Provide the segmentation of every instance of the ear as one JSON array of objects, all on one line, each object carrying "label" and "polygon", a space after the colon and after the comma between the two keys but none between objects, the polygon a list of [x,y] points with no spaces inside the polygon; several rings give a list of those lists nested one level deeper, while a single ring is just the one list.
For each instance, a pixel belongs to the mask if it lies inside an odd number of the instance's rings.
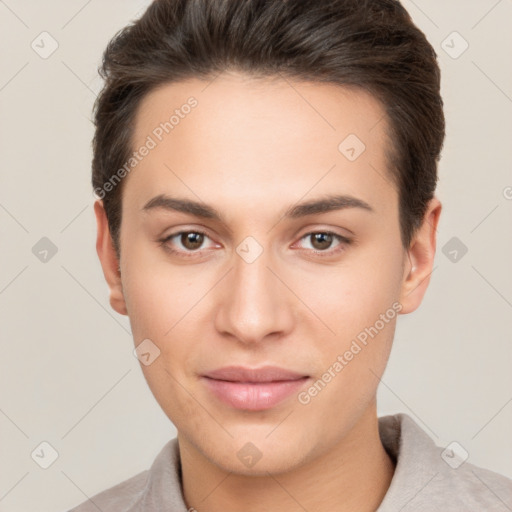
[{"label": "ear", "polygon": [[421,226],[418,229],[408,251],[406,260],[408,260],[404,266],[404,272],[401,289],[400,302],[403,307],[399,314],[405,314],[410,313],[417,309],[421,303],[429,283],[432,271],[436,248],[436,232],[439,219],[442,208],[442,203],[435,197],[430,201]]},{"label": "ear", "polygon": [[109,228],[106,213],[101,200],[96,200],[94,206],[97,224],[97,232],[96,249],[103,271],[106,280],[110,290],[110,305],[119,314],[127,315],[127,310],[123,292],[119,262],[114,247]]}]

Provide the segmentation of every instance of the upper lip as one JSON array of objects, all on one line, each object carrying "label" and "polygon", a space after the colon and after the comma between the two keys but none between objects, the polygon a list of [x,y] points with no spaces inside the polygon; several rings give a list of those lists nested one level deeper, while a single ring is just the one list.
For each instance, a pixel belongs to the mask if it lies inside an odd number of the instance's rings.
[{"label": "upper lip", "polygon": [[230,366],[217,369],[204,374],[204,377],[218,380],[222,380],[234,382],[263,382],[284,381],[297,380],[308,376],[306,375],[282,368],[274,366],[266,366],[259,368],[252,369],[239,366]]}]

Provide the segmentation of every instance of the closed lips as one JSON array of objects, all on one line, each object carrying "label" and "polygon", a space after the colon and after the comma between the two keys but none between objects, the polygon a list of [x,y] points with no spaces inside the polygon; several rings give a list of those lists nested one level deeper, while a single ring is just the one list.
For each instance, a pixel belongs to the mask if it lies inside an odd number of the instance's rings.
[{"label": "closed lips", "polygon": [[274,366],[269,366],[253,369],[237,366],[230,366],[211,371],[205,374],[204,377],[217,380],[221,380],[233,382],[248,383],[263,383],[298,380],[309,377],[308,375],[300,373]]}]

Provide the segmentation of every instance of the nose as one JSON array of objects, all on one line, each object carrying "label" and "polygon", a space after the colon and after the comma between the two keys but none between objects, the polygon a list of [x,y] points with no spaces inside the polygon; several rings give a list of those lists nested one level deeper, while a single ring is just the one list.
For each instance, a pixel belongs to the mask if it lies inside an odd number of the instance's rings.
[{"label": "nose", "polygon": [[223,335],[230,334],[242,343],[247,345],[259,343],[270,337],[276,338],[290,332],[293,327],[294,318],[293,303],[294,294],[283,284],[284,279],[280,275],[277,265],[273,264],[270,251],[265,250],[253,261],[247,260],[235,253],[233,257],[233,267],[224,280],[219,298],[219,303],[215,318],[215,328]]}]

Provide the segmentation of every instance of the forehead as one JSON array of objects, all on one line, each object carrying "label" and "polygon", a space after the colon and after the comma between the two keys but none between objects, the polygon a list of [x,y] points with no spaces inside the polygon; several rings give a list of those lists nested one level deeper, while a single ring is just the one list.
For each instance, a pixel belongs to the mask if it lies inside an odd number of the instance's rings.
[{"label": "forehead", "polygon": [[352,194],[376,205],[376,210],[389,209],[390,197],[397,194],[388,175],[386,154],[391,145],[387,133],[387,121],[381,104],[371,95],[361,90],[314,82],[299,82],[280,77],[256,79],[238,73],[224,73],[209,81],[194,79],[164,85],[148,94],[138,106],[132,143],[134,151],[151,141],[152,148],[129,175],[126,193],[139,203],[165,191],[199,198],[218,205],[228,200],[242,208],[258,210],[263,201],[291,203],[308,194],[334,192]]}]

